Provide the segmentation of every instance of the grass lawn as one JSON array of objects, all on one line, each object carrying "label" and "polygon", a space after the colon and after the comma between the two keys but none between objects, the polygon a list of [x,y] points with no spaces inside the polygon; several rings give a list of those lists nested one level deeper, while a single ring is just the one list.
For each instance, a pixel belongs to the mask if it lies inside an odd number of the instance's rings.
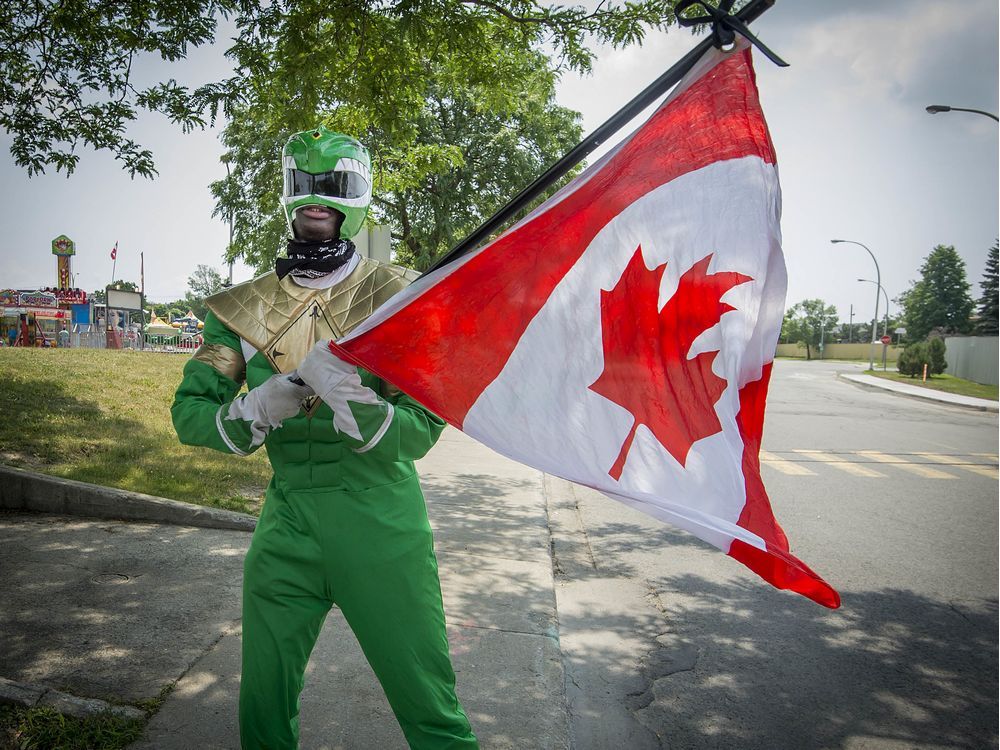
[{"label": "grass lawn", "polygon": [[897,371],[891,370],[884,371],[876,369],[875,371],[866,371],[865,374],[912,385],[923,387],[964,396],[994,400],[998,400],[998,386],[981,384],[944,374],[929,376],[926,381],[922,381],[920,377],[912,378],[901,374]]},{"label": "grass lawn", "polygon": [[61,477],[215,507],[257,514],[271,471],[263,450],[244,458],[207,449],[187,447],[179,443],[172,427],[169,409],[188,355],[119,350],[2,348],[0,358],[0,463]]},{"label": "grass lawn", "polygon": [[106,750],[120,750],[141,738],[144,722],[140,720],[128,720],[109,714],[104,714],[82,719],[62,716],[51,708],[26,708],[0,705],[0,748],[15,750]]}]

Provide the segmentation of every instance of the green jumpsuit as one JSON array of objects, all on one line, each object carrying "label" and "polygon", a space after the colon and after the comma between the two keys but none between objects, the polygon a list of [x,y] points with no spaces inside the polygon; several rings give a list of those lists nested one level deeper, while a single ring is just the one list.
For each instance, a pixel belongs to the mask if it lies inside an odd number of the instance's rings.
[{"label": "green jumpsuit", "polygon": [[[350,404],[363,438],[359,441],[334,429],[332,410],[321,400],[268,433],[263,441],[274,472],[244,565],[243,606],[243,660],[239,710],[243,750],[297,748],[299,698],[309,657],[331,605],[339,606],[379,680],[411,748],[464,749],[479,747],[456,696],[432,536],[414,463],[433,447],[445,423],[401,392],[390,395],[384,382],[361,370],[362,383],[380,396],[372,403]],[[180,442],[245,455],[257,449],[259,438],[232,405],[240,390],[245,350],[240,337],[210,312],[205,321],[203,347],[187,364],[171,411]],[[245,381],[251,390],[275,374],[273,360],[256,351],[245,363]]]}]

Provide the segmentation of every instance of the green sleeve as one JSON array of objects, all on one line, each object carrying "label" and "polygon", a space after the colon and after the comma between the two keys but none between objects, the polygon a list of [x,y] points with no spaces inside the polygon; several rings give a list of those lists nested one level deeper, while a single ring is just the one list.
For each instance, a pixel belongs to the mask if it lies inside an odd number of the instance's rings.
[{"label": "green sleeve", "polygon": [[225,326],[210,312],[206,317],[203,333],[204,343],[184,367],[183,378],[177,390],[171,410],[172,420],[180,442],[187,445],[202,446],[228,453],[247,455],[259,448],[259,444],[254,445],[249,423],[239,419],[227,419],[229,408],[245,380],[245,366],[239,337]]},{"label": "green sleeve", "polygon": [[[359,441],[343,432],[340,437],[357,453],[364,453],[389,461],[413,461],[422,458],[438,440],[446,424],[442,419],[408,396],[397,391],[396,395],[385,398],[379,397],[376,403],[350,402],[350,407],[363,439]],[[383,390],[377,386],[373,390]]]}]

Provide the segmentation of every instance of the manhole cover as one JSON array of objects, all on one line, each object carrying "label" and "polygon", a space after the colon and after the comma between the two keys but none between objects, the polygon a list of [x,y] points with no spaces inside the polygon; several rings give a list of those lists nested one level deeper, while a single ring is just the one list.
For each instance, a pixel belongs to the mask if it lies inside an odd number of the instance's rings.
[{"label": "manhole cover", "polygon": [[95,584],[119,584],[128,582],[131,579],[127,575],[115,573],[101,573],[91,579]]}]

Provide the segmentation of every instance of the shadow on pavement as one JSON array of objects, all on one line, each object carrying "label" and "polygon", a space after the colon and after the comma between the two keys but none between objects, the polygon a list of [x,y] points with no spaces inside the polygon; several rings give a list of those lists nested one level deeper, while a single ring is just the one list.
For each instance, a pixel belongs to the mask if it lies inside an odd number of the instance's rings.
[{"label": "shadow on pavement", "polygon": [[623,630],[656,644],[645,654],[638,674],[630,675],[606,648],[579,646],[567,660],[567,670],[603,674],[596,682],[631,684],[624,703],[664,748],[794,748],[798,750],[829,748],[962,748],[970,750],[997,747],[998,618],[996,601],[984,600],[945,603],[902,590],[843,591],[843,608],[832,612],[788,593],[773,591],[753,581],[721,584],[696,575],[654,579],[649,599],[660,611],[659,617],[651,608],[638,616],[589,614],[583,622],[562,624],[595,632]]},{"label": "shadow on pavement", "polygon": [[251,535],[245,533],[172,526],[95,520],[5,511],[0,513],[0,630],[3,634],[3,647],[0,651],[0,676],[23,682],[37,683],[80,696],[132,702],[156,697],[164,686],[173,681],[238,618],[243,553]]}]

